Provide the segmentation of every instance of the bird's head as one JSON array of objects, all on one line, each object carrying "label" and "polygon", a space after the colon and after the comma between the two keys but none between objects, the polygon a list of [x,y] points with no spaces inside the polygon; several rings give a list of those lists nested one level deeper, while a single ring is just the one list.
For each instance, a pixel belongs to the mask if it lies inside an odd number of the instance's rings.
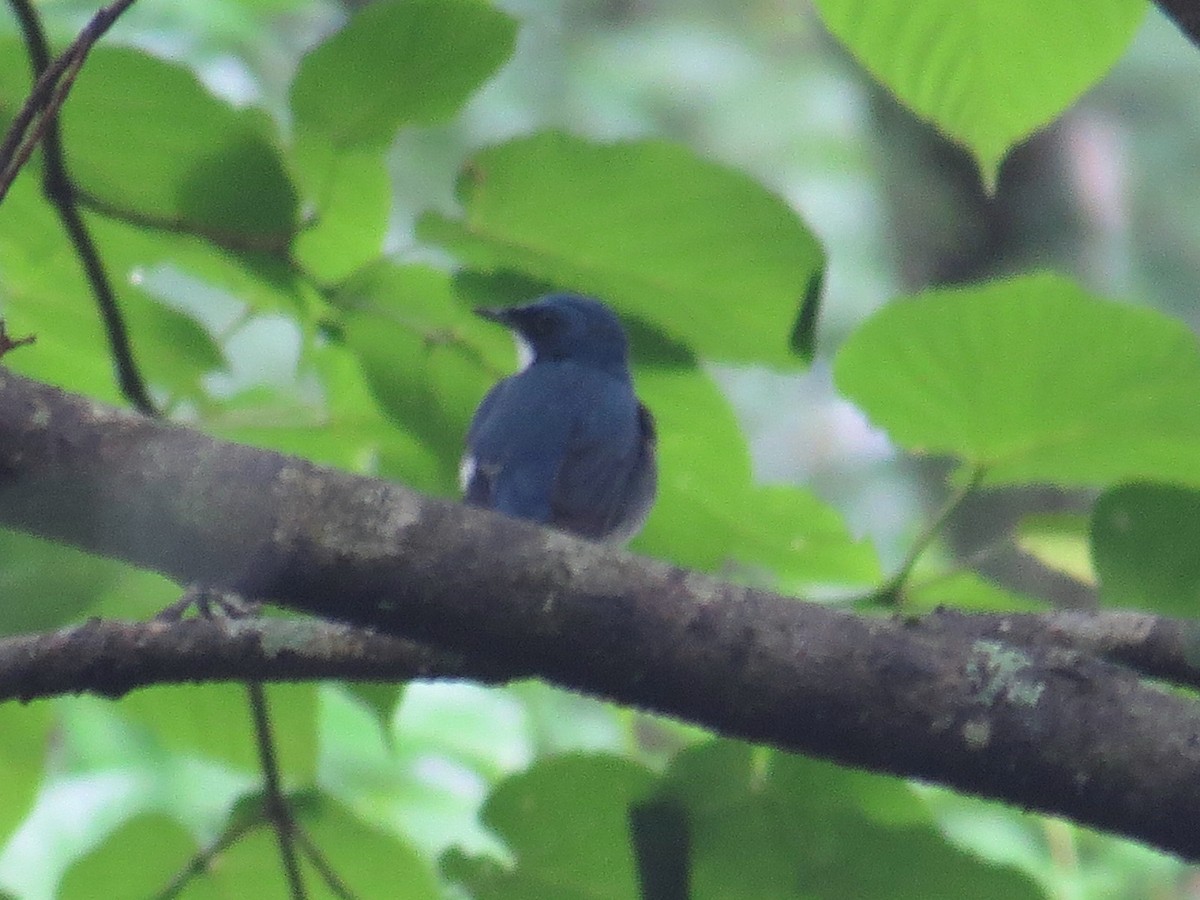
[{"label": "bird's head", "polygon": [[550,294],[526,305],[504,308],[483,308],[475,310],[480,316],[505,325],[511,329],[521,345],[523,368],[531,363],[568,360],[621,375],[627,374],[627,340],[619,319],[606,305],[592,298],[570,294]]}]

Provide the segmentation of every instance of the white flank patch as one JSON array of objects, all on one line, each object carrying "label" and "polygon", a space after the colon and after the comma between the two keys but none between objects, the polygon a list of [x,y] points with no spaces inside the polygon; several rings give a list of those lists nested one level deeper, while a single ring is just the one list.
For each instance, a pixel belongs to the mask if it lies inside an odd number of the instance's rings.
[{"label": "white flank patch", "polygon": [[477,467],[476,461],[473,455],[469,454],[465,454],[461,459],[458,473],[459,475],[460,490],[465,493],[475,474]]}]

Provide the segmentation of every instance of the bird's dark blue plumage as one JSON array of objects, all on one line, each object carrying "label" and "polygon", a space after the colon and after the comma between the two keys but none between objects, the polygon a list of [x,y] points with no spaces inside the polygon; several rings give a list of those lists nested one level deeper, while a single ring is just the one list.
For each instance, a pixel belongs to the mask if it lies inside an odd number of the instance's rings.
[{"label": "bird's dark blue plumage", "polygon": [[466,502],[598,540],[626,541],[639,530],[653,502],[656,488],[655,434],[652,416],[636,397],[628,368],[626,336],[617,317],[598,300],[570,294],[552,294],[522,307],[478,310],[479,314],[510,327],[522,345],[527,364],[522,371],[497,383],[484,399],[471,422],[461,472]]}]

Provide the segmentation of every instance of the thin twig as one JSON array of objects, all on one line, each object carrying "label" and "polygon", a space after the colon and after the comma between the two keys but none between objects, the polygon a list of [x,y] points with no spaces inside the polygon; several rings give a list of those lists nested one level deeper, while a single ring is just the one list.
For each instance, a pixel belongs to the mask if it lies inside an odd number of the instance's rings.
[{"label": "thin twig", "polygon": [[233,845],[259,823],[252,820],[237,821],[212,844],[194,855],[188,862],[159,893],[155,895],[154,900],[175,900],[193,878],[205,872],[215,857]]},{"label": "thin twig", "polygon": [[[67,169],[54,107],[43,109],[41,140],[45,162],[42,189],[58,214],[79,257],[99,308],[117,371],[120,389],[129,402],[142,413],[154,416],[157,412],[135,362],[126,327],[104,264],[76,204],[74,188]],[[51,63],[48,43],[40,20],[28,0],[9,0],[18,16],[34,73],[40,86],[44,73],[59,70],[56,91],[43,103],[61,105],[71,81],[93,44],[135,0],[121,0],[97,12],[58,61]]]},{"label": "thin twig", "polygon": [[12,338],[8,333],[4,320],[0,318],[0,359],[9,352],[18,347],[35,343],[36,339],[36,335],[30,335],[20,338]]},{"label": "thin twig", "polygon": [[264,685],[257,681],[248,681],[247,685],[261,767],[264,778],[264,793],[267,813],[275,832],[292,900],[303,900],[306,896],[296,851],[295,825],[288,802],[281,790],[275,747]]},{"label": "thin twig", "polygon": [[197,237],[231,251],[252,253],[259,252],[285,258],[293,236],[292,232],[239,232],[211,227],[179,217],[164,216],[126,208],[91,193],[82,188],[76,188],[76,198],[79,203],[89,209],[114,219],[141,227],[172,234]]},{"label": "thin twig", "polygon": [[940,533],[947,521],[979,484],[984,474],[984,467],[976,465],[971,471],[968,477],[952,493],[938,513],[930,520],[914,541],[907,555],[895,573],[878,589],[872,592],[872,599],[899,606],[901,592],[920,558]]},{"label": "thin twig", "polygon": [[[8,160],[7,165],[0,169],[0,203],[2,201],[12,183],[50,127],[56,122],[56,116],[83,63],[83,56],[77,55],[68,60],[66,68],[59,73],[60,77],[43,112],[34,122],[11,155],[0,155],[0,160]],[[15,128],[10,130],[10,137],[19,138],[20,135]]]},{"label": "thin twig", "polygon": [[329,889],[340,900],[356,900],[356,896],[334,870],[332,866],[304,828],[295,822],[295,836],[302,849]]},{"label": "thin twig", "polygon": [[[135,0],[120,0],[97,11],[72,44],[53,63],[36,13],[28,0],[9,0],[24,33],[34,68],[36,81],[31,93],[16,115],[0,147],[0,202],[25,161],[14,164],[18,150],[36,118],[51,121],[64,100],[75,74],[63,79],[69,68],[78,71],[89,50]],[[45,126],[34,126],[40,134]]]}]

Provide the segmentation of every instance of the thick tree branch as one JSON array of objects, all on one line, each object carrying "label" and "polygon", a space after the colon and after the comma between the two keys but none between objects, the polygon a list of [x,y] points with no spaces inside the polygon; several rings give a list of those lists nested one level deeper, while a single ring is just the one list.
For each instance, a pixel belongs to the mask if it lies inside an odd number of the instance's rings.
[{"label": "thick tree branch", "polygon": [[1118,611],[1095,614],[1076,611],[1063,611],[1044,615],[1026,614],[968,614],[942,608],[921,622],[922,629],[932,633],[949,633],[961,638],[970,638],[1077,651],[1119,663],[1144,675],[1200,690],[1200,620],[1175,620],[1138,612]]},{"label": "thick tree branch", "polygon": [[929,625],[860,617],[738,586],[477,510],[423,497],[398,485],[357,477],[140,418],[0,371],[0,522],[173,575],[181,581],[223,585],[284,605],[468,654],[572,688],[703,724],[729,734],[876,770],[933,780],[1114,831],[1200,859],[1194,812],[1200,805],[1200,704],[1150,685],[1127,669],[1075,650],[1037,641],[1022,644],[956,631],[948,615]]}]

